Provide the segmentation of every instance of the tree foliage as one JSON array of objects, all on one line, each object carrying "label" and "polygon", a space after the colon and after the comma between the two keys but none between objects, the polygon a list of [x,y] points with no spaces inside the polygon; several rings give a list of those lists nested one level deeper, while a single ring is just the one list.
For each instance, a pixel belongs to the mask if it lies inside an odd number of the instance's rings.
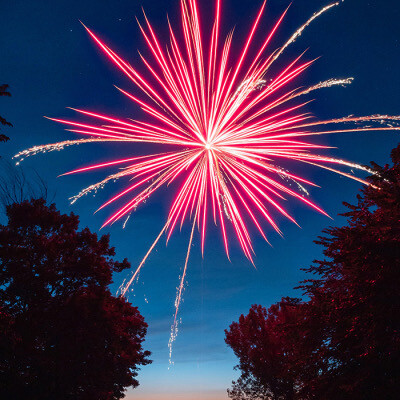
[{"label": "tree foliage", "polygon": [[259,305],[253,305],[247,316],[241,315],[238,322],[233,322],[226,332],[226,342],[233,350],[239,361],[237,368],[241,369],[242,374],[238,381],[234,382],[232,389],[228,391],[230,397],[235,400],[246,399],[250,400],[261,399],[293,399],[297,384],[291,370],[286,369],[293,359],[294,348],[287,345],[288,341],[295,342],[300,338],[300,333],[296,328],[301,305],[299,299],[285,298],[278,303],[273,305],[267,310]]},{"label": "tree foliage", "polygon": [[314,261],[313,265],[305,270],[312,276],[300,285],[308,300],[290,302],[292,309],[288,318],[287,298],[267,310],[259,306],[253,306],[247,316],[241,316],[238,323],[233,323],[226,332],[226,341],[239,358],[239,365],[242,375],[229,393],[232,399],[300,399],[354,400],[397,399],[400,376],[400,299],[399,294],[400,272],[400,145],[391,153],[393,165],[382,167],[372,163],[374,174],[369,178],[370,182],[357,197],[357,205],[345,204],[350,210],[344,214],[348,220],[348,226],[327,228],[317,242],[324,247],[324,259]]},{"label": "tree foliage", "polygon": [[[9,85],[5,84],[1,84],[3,85],[0,85],[0,96],[6,96],[11,97],[11,93],[8,90]],[[4,117],[0,116],[0,124],[4,126],[7,126],[12,127],[12,124],[5,119]],[[0,134],[0,142],[4,142],[9,140],[9,137],[3,134]]]},{"label": "tree foliage", "polygon": [[42,199],[19,202],[7,207],[8,224],[0,227],[0,399],[65,400],[111,400],[123,398],[125,388],[138,385],[137,374],[139,367],[149,363],[148,357],[150,353],[142,348],[147,326],[138,310],[123,298],[112,296],[108,286],[112,281],[112,273],[122,271],[130,266],[126,259],[120,262],[114,260],[115,251],[109,244],[109,237],[105,235],[99,238],[87,228],[78,231],[79,220],[77,216],[60,214],[53,205],[47,206]]}]

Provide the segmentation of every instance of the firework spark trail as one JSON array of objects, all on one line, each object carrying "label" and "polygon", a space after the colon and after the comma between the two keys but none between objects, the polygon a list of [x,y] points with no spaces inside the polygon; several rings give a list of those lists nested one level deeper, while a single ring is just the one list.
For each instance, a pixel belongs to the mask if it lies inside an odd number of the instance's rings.
[{"label": "firework spark trail", "polygon": [[167,221],[167,222],[162,229],[157,237],[153,243],[150,247],[146,254],[137,268],[129,281],[125,284],[123,283],[120,288],[121,292],[121,296],[125,297],[126,293],[129,289],[130,286],[138,275],[139,274],[142,267],[150,254],[158,242],[168,225],[169,221]]},{"label": "firework spark trail", "polygon": [[109,176],[105,178],[105,179],[101,181],[91,185],[83,189],[77,194],[69,198],[69,199],[72,205],[73,204],[82,197],[87,195],[94,191],[95,193],[99,190],[104,188],[104,187],[108,182],[117,180],[123,176],[127,175],[127,172],[123,171]]},{"label": "firework spark trail", "polygon": [[338,6],[345,0],[341,0],[323,7],[320,11],[314,13],[305,24],[302,25],[289,39],[273,57],[273,61],[277,60],[282,53],[301,36],[303,32],[312,22],[318,18],[323,14],[334,7]]},{"label": "firework spark trail", "polygon": [[[289,9],[286,9],[257,47],[256,37],[267,2],[263,2],[236,59],[232,57],[233,30],[221,40],[221,0],[216,0],[214,21],[209,37],[209,43],[205,43],[196,0],[181,0],[182,33],[179,37],[168,20],[169,46],[161,44],[155,30],[144,13],[144,24],[137,21],[150,55],[146,56],[139,53],[144,69],[143,73],[124,60],[85,26],[86,31],[108,59],[144,94],[144,98],[117,87],[120,92],[144,111],[147,121],[127,120],[86,110],[72,109],[81,116],[95,122],[78,122],[61,119],[51,119],[67,126],[67,130],[85,138],[32,147],[17,154],[18,162],[31,155],[58,150],[74,145],[99,142],[145,143],[168,146],[169,151],[123,159],[82,167],[65,174],[88,172],[109,168],[120,168],[116,172],[82,190],[70,199],[72,204],[86,194],[102,189],[108,182],[124,179],[129,181],[126,188],[114,195],[97,210],[124,201],[106,220],[104,226],[123,220],[125,226],[130,215],[152,195],[162,187],[172,185],[176,188],[176,195],[171,204],[166,223],[130,279],[122,284],[119,290],[125,297],[160,238],[165,234],[167,243],[177,226],[181,227],[186,220],[191,220],[192,228],[184,268],[177,291],[174,319],[169,343],[170,357],[178,329],[178,312],[181,303],[195,227],[199,230],[201,251],[204,252],[209,213],[215,225],[219,225],[226,254],[229,259],[229,233],[226,221],[230,223],[244,255],[253,263],[253,249],[248,220],[268,243],[263,224],[271,226],[278,234],[282,235],[273,213],[277,213],[298,224],[282,205],[282,201],[294,198],[325,215],[329,215],[304,195],[308,193],[306,186],[318,186],[279,165],[281,161],[290,160],[324,169],[366,184],[364,179],[336,168],[341,167],[371,172],[367,167],[315,153],[330,147],[306,141],[315,136],[336,133],[400,130],[400,117],[387,115],[355,116],[317,120],[303,108],[311,101],[296,104],[295,100],[320,89],[351,84],[353,78],[329,79],[307,87],[291,88],[294,83],[316,60],[303,61],[304,53],[272,73],[272,66],[287,48],[295,42],[312,22],[329,10],[339,5],[340,0],[330,4],[313,14],[277,51],[270,51],[269,47]],[[343,128],[335,127],[339,124],[354,124]],[[296,184],[297,191],[290,188],[292,182]]]},{"label": "firework spark trail", "polygon": [[340,86],[344,87],[352,83],[354,79],[355,78],[349,77],[351,78],[340,79],[336,79],[332,78],[328,80],[319,83],[306,89],[291,96],[291,100],[292,99],[299,96],[309,94],[310,92],[324,88],[329,88],[335,86]]},{"label": "firework spark trail", "polygon": [[[62,142],[59,142],[51,144],[34,146],[28,149],[22,151],[14,155],[13,159],[19,158],[16,164],[18,165],[26,158],[41,153],[45,153],[55,151],[60,151],[67,147],[87,143],[104,142],[107,140],[103,139],[90,138],[90,139],[67,140]],[[120,140],[109,139],[110,142],[115,141],[122,141]]]},{"label": "firework spark trail", "polygon": [[180,281],[177,291],[175,302],[175,311],[173,323],[171,326],[171,330],[170,337],[168,344],[169,352],[169,365],[173,365],[172,358],[172,353],[173,343],[176,339],[178,332],[178,322],[179,322],[177,318],[182,297],[185,281],[187,269],[188,262],[191,248],[193,240],[194,230],[196,225],[197,213],[196,211],[196,215],[193,221],[192,226],[186,257],[182,275]]},{"label": "firework spark trail", "polygon": [[123,229],[125,229],[129,220],[131,216],[131,214],[129,214],[127,218],[125,220],[123,224]]}]

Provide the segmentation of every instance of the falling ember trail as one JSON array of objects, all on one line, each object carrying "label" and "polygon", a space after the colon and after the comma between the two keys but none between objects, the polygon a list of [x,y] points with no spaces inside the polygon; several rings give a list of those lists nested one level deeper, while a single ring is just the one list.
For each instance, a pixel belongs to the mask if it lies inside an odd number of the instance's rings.
[{"label": "falling ember trail", "polygon": [[125,219],[162,187],[171,187],[175,192],[164,226],[129,281],[120,286],[124,297],[164,232],[168,242],[175,229],[194,217],[186,259],[175,303],[175,313],[169,343],[170,357],[178,329],[178,315],[195,227],[199,230],[201,251],[204,251],[207,228],[210,220],[220,229],[226,254],[229,258],[228,223],[245,256],[253,263],[254,252],[250,230],[258,231],[267,242],[266,226],[281,234],[274,213],[297,223],[284,207],[284,201],[290,198],[303,203],[324,215],[329,215],[308,197],[308,187],[317,185],[285,167],[285,161],[324,169],[363,183],[368,182],[352,174],[352,169],[370,172],[366,167],[324,154],[330,148],[311,140],[325,134],[376,131],[400,131],[400,117],[386,115],[352,116],[319,120],[310,114],[306,107],[312,99],[302,103],[298,100],[320,89],[351,84],[353,78],[327,80],[305,87],[294,86],[299,78],[317,60],[305,61],[302,54],[272,71],[271,66],[279,60],[282,53],[299,38],[308,26],[327,11],[339,5],[340,1],[329,4],[314,14],[277,49],[270,49],[271,43],[289,9],[285,10],[261,41],[255,38],[259,32],[266,2],[262,3],[239,53],[233,54],[233,30],[223,39],[221,34],[222,0],[215,0],[215,16],[211,32],[201,30],[197,0],[180,0],[182,34],[178,35],[168,20],[170,41],[167,46],[162,44],[146,15],[139,28],[147,47],[146,57],[141,54],[142,70],[124,60],[85,25],[85,30],[107,59],[139,89],[134,92],[117,88],[122,95],[142,109],[147,116],[142,122],[80,109],[71,109],[90,122],[59,119],[51,119],[66,126],[69,132],[80,135],[80,139],[32,147],[17,154],[18,163],[28,156],[63,149],[69,146],[87,143],[121,143],[125,150],[129,144],[135,154],[135,144],[144,143],[150,148],[156,143],[157,150],[148,155],[117,159],[80,168],[66,173],[73,174],[114,168],[113,173],[107,173],[102,180],[83,189],[70,199],[72,203],[87,194],[98,191],[111,181],[125,182],[126,186],[97,210],[122,202],[106,220],[103,227]]},{"label": "falling ember trail", "polygon": [[188,262],[193,239],[194,230],[196,225],[197,212],[193,222],[193,223],[187,251],[186,258],[182,275],[179,286],[177,291],[177,295],[175,301],[175,309],[174,320],[171,329],[170,337],[168,345],[169,349],[169,365],[173,365],[172,356],[172,349],[173,343],[177,337],[178,329],[178,320],[177,318],[180,305],[182,298]]}]

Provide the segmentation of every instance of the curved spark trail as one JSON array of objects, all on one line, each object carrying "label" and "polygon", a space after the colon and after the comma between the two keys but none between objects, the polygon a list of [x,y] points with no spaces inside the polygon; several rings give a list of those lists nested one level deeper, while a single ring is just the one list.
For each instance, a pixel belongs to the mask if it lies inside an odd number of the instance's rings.
[{"label": "curved spark trail", "polygon": [[[334,133],[399,130],[400,117],[384,115],[317,120],[303,110],[308,101],[298,103],[298,99],[320,89],[351,84],[352,78],[330,79],[308,87],[289,90],[290,86],[315,61],[302,61],[303,54],[286,64],[277,72],[272,72],[271,68],[285,50],[300,37],[304,30],[317,18],[340,3],[336,2],[328,5],[313,15],[276,51],[269,50],[273,38],[288,10],[276,22],[261,43],[255,39],[266,3],[262,4],[240,53],[235,57],[231,54],[233,31],[221,40],[221,0],[215,0],[215,18],[208,40],[204,40],[196,0],[181,0],[182,33],[179,37],[169,22],[169,46],[162,45],[145,14],[143,24],[138,22],[151,59],[140,54],[145,73],[140,72],[124,60],[85,26],[86,31],[108,59],[138,87],[143,96],[116,88],[141,108],[150,117],[144,121],[128,120],[74,108],[77,113],[94,122],[86,123],[60,119],[53,120],[68,126],[68,130],[85,138],[38,146],[21,152],[14,157],[22,159],[38,153],[59,150],[71,145],[96,142],[110,142],[162,144],[167,148],[166,152],[124,159],[83,167],[67,173],[72,174],[92,171],[102,168],[119,168],[117,172],[84,189],[71,199],[72,203],[84,195],[102,188],[109,182],[118,179],[129,179],[126,188],[102,205],[101,209],[125,198],[125,203],[106,220],[103,227],[125,218],[125,224],[132,212],[161,187],[174,184],[176,194],[170,208],[166,223],[132,276],[121,288],[121,294],[125,297],[151,252],[164,233],[168,241],[176,227],[191,218],[192,228],[184,267],[177,291],[174,319],[169,343],[170,355],[178,328],[178,315],[195,228],[200,232],[201,251],[204,252],[207,223],[210,218],[220,228],[226,253],[229,259],[227,223],[231,224],[236,237],[246,257],[253,263],[253,248],[248,225],[253,224],[266,241],[263,224],[271,225],[277,233],[282,234],[272,214],[272,210],[297,223],[281,203],[291,197],[326,215],[324,211],[305,196],[307,192],[306,186],[315,184],[280,166],[283,160],[292,160],[326,169],[364,183],[364,180],[337,168],[344,167],[355,168],[370,172],[366,168],[350,162],[321,155],[316,152],[329,148],[306,140],[316,136]],[[294,182],[299,190],[291,190],[289,182]],[[346,127],[334,128],[336,124],[350,124]]]}]

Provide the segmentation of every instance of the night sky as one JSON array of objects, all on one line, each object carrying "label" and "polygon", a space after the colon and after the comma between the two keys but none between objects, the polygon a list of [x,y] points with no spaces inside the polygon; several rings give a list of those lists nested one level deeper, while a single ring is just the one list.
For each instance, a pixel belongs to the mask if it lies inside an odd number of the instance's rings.
[{"label": "night sky", "polygon": [[[187,224],[181,233],[175,232],[167,248],[161,241],[143,269],[130,299],[141,311],[149,325],[145,347],[152,351],[153,364],[143,368],[139,375],[140,387],[128,394],[127,398],[150,399],[226,399],[226,389],[237,375],[233,368],[237,360],[224,343],[224,329],[255,303],[268,306],[285,296],[302,294],[292,289],[305,275],[299,270],[321,256],[321,249],[313,243],[324,227],[345,223],[337,214],[344,211],[343,201],[353,202],[360,187],[358,183],[328,172],[302,166],[296,172],[322,186],[311,190],[312,198],[333,217],[334,222],[294,201],[288,202],[287,207],[301,225],[301,229],[280,217],[278,222],[285,235],[283,239],[269,229],[270,247],[254,232],[256,270],[244,257],[237,242],[231,240],[231,263],[225,256],[218,228],[209,225],[205,256],[202,260],[197,236],[192,250],[187,278],[188,283],[180,313],[182,321],[173,354],[174,366],[168,371],[168,342],[178,278],[184,263],[190,228]],[[34,145],[56,142],[76,137],[61,126],[42,117],[76,118],[68,106],[134,118],[143,117],[143,113],[112,86],[132,89],[132,85],[98,51],[79,22],[84,22],[134,65],[139,65],[137,50],[145,47],[134,17],[140,17],[142,5],[161,37],[166,37],[166,14],[178,24],[179,1],[138,0],[62,0],[52,1],[2,0],[1,4],[0,45],[0,83],[9,83],[12,98],[0,98],[0,114],[15,125],[3,132],[11,137],[11,141],[1,145],[2,164],[19,151]],[[354,83],[346,88],[332,88],[313,93],[314,102],[307,106],[308,110],[320,118],[376,114],[400,115],[400,6],[396,0],[346,0],[342,5],[329,12],[312,24],[281,60],[287,62],[309,47],[306,59],[322,56],[298,81],[296,85],[313,84],[332,77],[355,77]],[[108,209],[93,215],[94,210],[124,185],[124,181],[112,184],[96,195],[83,198],[71,207],[67,198],[104,177],[107,171],[56,178],[60,174],[76,167],[119,157],[143,154],[151,150],[147,145],[90,144],[29,158],[21,164],[28,174],[34,170],[47,182],[50,195],[62,212],[75,212],[80,216],[82,225],[96,232],[112,210]],[[127,257],[136,267],[162,227],[170,204],[173,187],[155,195],[133,215],[125,229],[118,223],[103,231],[110,234],[119,258]],[[398,132],[334,134],[320,139],[319,143],[335,147],[325,153],[363,164],[373,161],[383,164],[389,161],[390,150],[398,143]],[[233,54],[238,50],[261,4],[260,0],[224,0],[222,30],[226,33],[236,25]],[[327,4],[327,0],[295,0],[271,48],[277,47],[318,9]],[[289,4],[290,0],[269,0],[262,28],[267,34],[272,23]],[[206,28],[212,16],[212,1],[198,0]],[[126,275],[115,278],[115,291]]]}]

